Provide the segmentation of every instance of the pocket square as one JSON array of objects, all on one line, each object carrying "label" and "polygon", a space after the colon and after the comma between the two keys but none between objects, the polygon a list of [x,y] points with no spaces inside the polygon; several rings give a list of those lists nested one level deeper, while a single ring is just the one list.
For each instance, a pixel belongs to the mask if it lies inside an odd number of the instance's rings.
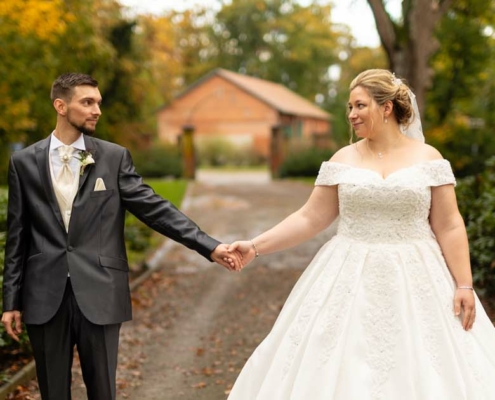
[{"label": "pocket square", "polygon": [[94,189],[94,191],[101,191],[106,190],[106,188],[104,182],[102,178],[97,178]]}]

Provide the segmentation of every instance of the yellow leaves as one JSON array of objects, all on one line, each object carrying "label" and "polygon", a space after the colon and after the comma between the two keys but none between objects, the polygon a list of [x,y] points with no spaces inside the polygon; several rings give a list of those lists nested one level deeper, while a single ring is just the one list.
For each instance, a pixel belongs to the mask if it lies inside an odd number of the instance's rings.
[{"label": "yellow leaves", "polygon": [[432,140],[434,140],[435,144],[445,144],[454,139],[457,133],[464,131],[469,129],[469,119],[467,115],[459,113],[455,113],[454,115],[441,125],[436,126],[428,130],[428,137]]},{"label": "yellow leaves", "polygon": [[2,118],[0,118],[0,131],[19,131],[31,129],[35,126],[35,122],[30,116],[30,104],[27,98],[21,99],[16,101],[9,96],[8,85],[3,81],[0,85],[0,108],[2,111]]},{"label": "yellow leaves", "polygon": [[48,41],[52,41],[58,36],[64,33],[68,22],[75,20],[74,15],[64,12],[64,5],[62,0],[46,0],[42,1],[36,0],[19,0],[15,1],[6,1],[0,2],[0,35],[7,33],[15,33],[24,36],[33,35],[42,40]]}]

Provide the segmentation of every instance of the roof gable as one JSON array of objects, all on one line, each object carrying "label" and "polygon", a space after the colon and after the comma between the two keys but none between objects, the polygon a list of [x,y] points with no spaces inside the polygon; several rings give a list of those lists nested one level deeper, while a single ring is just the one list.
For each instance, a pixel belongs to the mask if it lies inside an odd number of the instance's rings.
[{"label": "roof gable", "polygon": [[218,76],[227,80],[239,88],[267,104],[283,114],[309,117],[327,120],[330,118],[330,114],[320,108],[309,101],[280,84],[261,79],[232,72],[224,69],[218,68],[197,81],[190,86],[181,94],[177,98],[182,97],[193,90],[200,85],[214,76]]},{"label": "roof gable", "polygon": [[329,119],[329,114],[306,99],[290,90],[283,85],[257,78],[236,73],[222,69],[218,69],[216,74],[225,78],[256,97],[270,105],[282,113],[291,115],[308,116],[320,119]]}]

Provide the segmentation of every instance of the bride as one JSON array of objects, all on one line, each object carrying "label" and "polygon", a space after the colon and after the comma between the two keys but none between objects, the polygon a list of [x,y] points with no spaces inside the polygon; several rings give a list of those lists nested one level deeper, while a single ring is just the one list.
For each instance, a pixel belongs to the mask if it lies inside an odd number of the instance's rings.
[{"label": "bride", "polygon": [[433,147],[425,144],[415,98],[407,85],[387,70],[367,70],[358,75],[350,85],[348,117],[354,131],[362,140],[341,149],[329,161],[322,164],[313,192],[305,205],[274,227],[251,240],[234,242],[229,249],[242,252],[245,265],[257,256],[289,248],[309,239],[327,227],[339,216],[338,233],[320,250],[294,287],[271,332],[250,357],[230,393],[230,400],[495,400],[495,330],[473,290],[467,237],[463,220],[458,211],[454,189],[455,181],[450,165]]}]

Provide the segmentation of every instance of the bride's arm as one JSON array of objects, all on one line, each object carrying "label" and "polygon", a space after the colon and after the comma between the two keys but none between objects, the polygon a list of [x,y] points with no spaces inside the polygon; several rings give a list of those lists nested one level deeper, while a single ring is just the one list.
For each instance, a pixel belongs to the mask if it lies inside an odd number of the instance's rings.
[{"label": "bride's arm", "polygon": [[261,255],[283,250],[297,245],[313,237],[326,228],[334,221],[338,214],[338,198],[337,185],[332,186],[316,186],[306,203],[301,208],[267,231],[249,241],[241,241],[233,243],[230,247],[231,250],[239,250],[243,255],[243,262],[245,266],[249,262],[256,256],[256,251]]},{"label": "bride's arm", "polygon": [[432,187],[432,199],[430,215],[430,224],[440,246],[448,267],[452,274],[458,288],[455,294],[454,311],[458,316],[462,307],[464,311],[463,320],[463,328],[470,329],[474,321],[475,312],[474,307],[474,296],[472,290],[459,288],[464,287],[472,287],[472,276],[470,262],[468,240],[464,222],[459,212],[453,185],[442,185],[444,186]]}]

